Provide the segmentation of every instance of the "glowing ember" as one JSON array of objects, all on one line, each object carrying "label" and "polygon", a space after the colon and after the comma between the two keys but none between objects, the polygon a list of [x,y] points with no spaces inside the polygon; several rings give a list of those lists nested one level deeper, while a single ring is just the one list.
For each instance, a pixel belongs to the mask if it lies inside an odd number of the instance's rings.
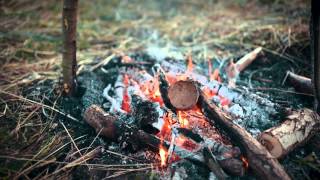
[{"label": "glowing ember", "polygon": [[122,60],[121,58],[122,63],[132,63],[134,61],[131,57],[127,56],[122,56]]}]

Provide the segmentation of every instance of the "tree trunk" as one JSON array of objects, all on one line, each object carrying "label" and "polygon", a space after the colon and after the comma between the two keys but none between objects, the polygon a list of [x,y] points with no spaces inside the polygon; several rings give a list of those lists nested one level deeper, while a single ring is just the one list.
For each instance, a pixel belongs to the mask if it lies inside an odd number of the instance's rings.
[{"label": "tree trunk", "polygon": [[259,140],[269,151],[275,158],[280,158],[287,154],[293,150],[297,147],[302,145],[314,135],[320,128],[320,117],[314,112],[309,109],[301,109],[303,110],[293,112],[293,115],[288,116],[288,120],[285,121],[281,124],[275,127],[273,127],[265,131],[259,136]]},{"label": "tree trunk", "polygon": [[63,58],[62,62],[63,84],[63,89],[65,94],[70,95],[74,95],[76,91],[77,86],[76,73],[77,66],[76,53],[76,36],[77,16],[77,12],[78,0],[64,0],[63,3],[62,24],[63,34]]},{"label": "tree trunk", "polygon": [[320,62],[320,9],[320,5],[319,0],[312,0],[311,9],[311,26],[310,24],[311,39],[312,43],[311,44],[311,55],[313,71],[313,75],[312,79],[313,83],[315,100],[315,109],[319,114],[320,112]]}]

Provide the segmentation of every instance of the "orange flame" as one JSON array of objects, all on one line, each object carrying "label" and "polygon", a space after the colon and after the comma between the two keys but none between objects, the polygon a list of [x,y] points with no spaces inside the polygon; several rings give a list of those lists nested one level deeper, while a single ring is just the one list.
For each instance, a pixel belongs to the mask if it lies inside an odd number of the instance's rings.
[{"label": "orange flame", "polygon": [[247,170],[249,166],[249,163],[247,159],[243,156],[241,156],[240,159],[242,160],[243,164],[243,165]]},{"label": "orange flame", "polygon": [[182,117],[182,112],[181,111],[177,111],[179,123],[180,123],[181,127],[186,128],[188,128],[189,124],[188,120],[184,117]]},{"label": "orange flame", "polygon": [[131,111],[130,103],[130,99],[127,88],[129,84],[129,79],[128,75],[124,74],[123,79],[124,87],[125,85],[123,92],[123,100],[121,108],[122,109],[128,113]]},{"label": "orange flame", "polygon": [[191,73],[193,70],[193,66],[192,57],[190,54],[187,58],[188,63],[187,66],[187,73]]},{"label": "orange flame", "polygon": [[165,167],[166,165],[168,153],[166,149],[162,146],[162,144],[161,142],[159,149],[159,153],[161,161],[161,167]]}]

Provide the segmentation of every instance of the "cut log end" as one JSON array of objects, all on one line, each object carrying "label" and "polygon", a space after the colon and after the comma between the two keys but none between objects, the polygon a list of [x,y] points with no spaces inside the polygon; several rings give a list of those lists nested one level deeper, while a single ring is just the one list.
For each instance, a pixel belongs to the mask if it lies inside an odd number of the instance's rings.
[{"label": "cut log end", "polygon": [[309,109],[304,109],[294,111],[291,115],[287,117],[287,120],[277,126],[271,128],[263,132],[258,138],[258,139],[269,151],[275,158],[280,158],[284,156],[292,151],[299,146],[303,145],[307,141],[317,132],[319,131],[320,125],[320,118],[316,113]]},{"label": "cut log end", "polygon": [[170,98],[170,103],[177,109],[181,110],[185,110],[193,108],[197,103],[199,96],[199,92],[196,85],[195,85],[193,81],[178,81],[169,87],[168,94],[169,100]]},{"label": "cut log end", "polygon": [[264,133],[260,135],[259,140],[262,145],[266,147],[266,149],[276,158],[280,158],[283,153],[283,148],[281,144],[277,138],[267,133]]}]

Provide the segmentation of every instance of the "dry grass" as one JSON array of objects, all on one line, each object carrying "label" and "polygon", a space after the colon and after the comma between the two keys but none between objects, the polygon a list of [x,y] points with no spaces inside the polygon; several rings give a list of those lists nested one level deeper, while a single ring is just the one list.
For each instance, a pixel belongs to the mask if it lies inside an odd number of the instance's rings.
[{"label": "dry grass", "polygon": [[[61,51],[60,30],[60,15],[62,1],[48,0],[44,1],[18,0],[0,1],[0,139],[0,176],[10,179],[14,177],[29,179],[53,178],[53,176],[68,178],[72,169],[79,166],[86,167],[88,171],[93,168],[114,171],[106,178],[111,178],[135,171],[148,171],[155,168],[152,164],[114,165],[90,164],[90,160],[94,158],[100,149],[92,145],[96,138],[86,147],[78,147],[85,135],[78,135],[60,122],[58,117],[64,114],[63,109],[59,106],[60,94],[58,85],[60,72]],[[176,46],[186,53],[191,53],[198,59],[217,58],[221,59],[239,55],[242,51],[258,46],[263,46],[265,51],[295,63],[309,61],[304,52],[308,45],[308,3],[301,0],[289,1],[277,1],[265,4],[261,1],[235,1],[238,3],[209,1],[174,1],[171,5],[168,0],[161,4],[157,3],[148,3],[144,0],[136,0],[131,3],[119,2],[114,0],[110,1],[95,0],[97,2],[87,1],[80,1],[80,15],[78,29],[78,55],[79,72],[88,69],[100,62],[96,57],[106,57],[100,61],[107,60],[111,54],[125,54],[129,52],[142,50],[149,45],[169,46]],[[68,116],[68,120],[80,121],[74,117]]]}]

